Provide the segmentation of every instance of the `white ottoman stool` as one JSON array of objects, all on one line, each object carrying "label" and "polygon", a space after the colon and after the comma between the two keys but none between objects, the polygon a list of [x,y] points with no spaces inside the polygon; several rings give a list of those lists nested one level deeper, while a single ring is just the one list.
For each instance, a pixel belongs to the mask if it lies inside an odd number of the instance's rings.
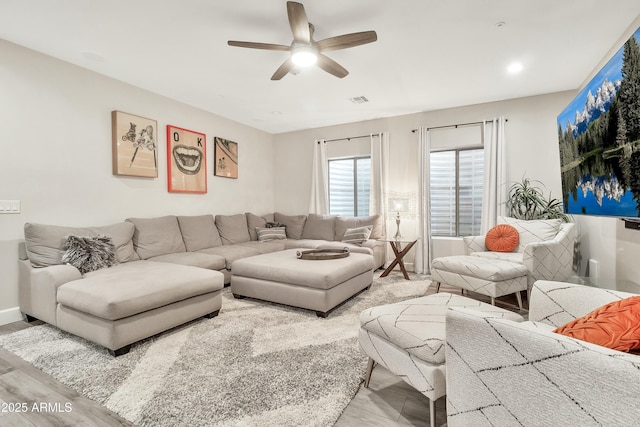
[{"label": "white ottoman stool", "polygon": [[519,307],[522,311],[522,302],[520,292],[527,290],[527,280],[528,270],[524,265],[519,263],[474,256],[450,256],[433,259],[432,264],[431,278],[438,283],[436,287],[439,291],[440,284],[444,283],[491,297],[491,305],[495,304],[495,298],[510,294],[515,293]]},{"label": "white ottoman stool", "polygon": [[362,312],[360,317],[359,343],[363,352],[370,357],[364,386],[368,387],[370,376],[375,362],[380,364],[429,398],[431,427],[435,426],[435,401],[446,394],[445,367],[445,323],[446,313],[449,307],[463,307],[486,313],[487,317],[496,317],[519,321],[524,320],[521,315],[466,297],[443,292],[397,303],[373,307]]}]

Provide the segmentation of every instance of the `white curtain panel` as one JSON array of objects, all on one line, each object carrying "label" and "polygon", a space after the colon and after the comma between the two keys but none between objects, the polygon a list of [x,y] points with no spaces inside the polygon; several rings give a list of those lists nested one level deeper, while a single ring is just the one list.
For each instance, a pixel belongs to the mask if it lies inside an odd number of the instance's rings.
[{"label": "white curtain panel", "polygon": [[506,169],[506,156],[505,152],[506,148],[505,135],[505,118],[501,116],[490,121],[484,123],[483,136],[484,153],[485,157],[484,162],[484,178],[483,199],[481,219],[481,232],[484,234],[497,223],[498,216],[506,216],[506,203],[508,188]]},{"label": "white curtain panel", "polygon": [[329,213],[328,177],[328,167],[327,144],[325,139],[314,141],[313,161],[312,168],[312,184],[311,184],[309,213],[313,213],[323,215]]},{"label": "white curtain panel", "polygon": [[417,203],[417,236],[419,239],[416,245],[415,269],[417,274],[430,274],[431,270],[432,250],[431,227],[430,177],[430,155],[431,145],[428,128],[424,127],[419,127],[416,131],[418,138],[418,180]]},{"label": "white curtain panel", "polygon": [[388,131],[370,135],[371,152],[370,189],[370,198],[369,215],[382,215],[385,225],[386,223],[388,186],[389,172],[389,138]]}]

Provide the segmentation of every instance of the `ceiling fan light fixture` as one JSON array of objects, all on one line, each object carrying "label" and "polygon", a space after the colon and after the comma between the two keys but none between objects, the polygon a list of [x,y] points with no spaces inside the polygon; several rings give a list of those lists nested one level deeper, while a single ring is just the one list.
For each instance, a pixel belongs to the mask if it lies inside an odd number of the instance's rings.
[{"label": "ceiling fan light fixture", "polygon": [[291,59],[294,64],[301,67],[306,67],[314,65],[317,61],[317,49],[315,49],[310,45],[304,45],[300,44],[293,47],[291,53]]}]

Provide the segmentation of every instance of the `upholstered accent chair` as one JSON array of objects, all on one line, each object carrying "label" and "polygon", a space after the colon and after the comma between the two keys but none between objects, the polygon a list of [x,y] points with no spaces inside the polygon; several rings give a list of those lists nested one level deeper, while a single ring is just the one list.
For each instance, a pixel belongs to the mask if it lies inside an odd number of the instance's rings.
[{"label": "upholstered accent chair", "polygon": [[485,245],[485,236],[468,236],[463,238],[467,255],[496,259],[524,264],[528,270],[527,280],[529,293],[534,282],[540,280],[566,281],[572,274],[574,247],[576,236],[575,223],[565,223],[558,219],[548,220],[522,220],[506,217],[498,217],[498,224],[509,224],[519,231],[519,246],[512,252],[493,252],[488,250]]},{"label": "upholstered accent chair", "polygon": [[455,307],[459,309],[472,310],[482,316],[509,319],[517,322],[524,320],[519,314],[463,296],[444,292],[374,307],[362,311],[360,317],[359,344],[361,349],[370,358],[364,384],[367,388],[375,362],[379,364],[402,379],[429,399],[430,411],[430,426],[435,427],[435,401],[446,394],[445,379],[446,372],[445,359],[445,315],[450,308]]},{"label": "upholstered accent chair", "polygon": [[448,427],[467,426],[569,426],[638,425],[640,414],[638,399],[640,395],[640,356],[611,349],[552,332],[555,328],[581,317],[606,304],[626,298],[633,294],[561,282],[537,281],[533,285],[528,321],[521,322],[485,317],[482,313],[452,308],[446,314],[446,355],[447,423]]}]

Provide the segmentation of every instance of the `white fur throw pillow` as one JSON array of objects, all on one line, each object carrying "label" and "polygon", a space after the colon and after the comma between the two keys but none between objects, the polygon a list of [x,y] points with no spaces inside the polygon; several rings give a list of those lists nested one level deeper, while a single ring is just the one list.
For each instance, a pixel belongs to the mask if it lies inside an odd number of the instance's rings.
[{"label": "white fur throw pillow", "polygon": [[117,264],[117,260],[115,256],[115,248],[111,238],[103,235],[94,237],[86,237],[71,235],[66,238],[64,245],[64,252],[62,258],[62,262],[76,267],[82,274],[111,266]]}]

